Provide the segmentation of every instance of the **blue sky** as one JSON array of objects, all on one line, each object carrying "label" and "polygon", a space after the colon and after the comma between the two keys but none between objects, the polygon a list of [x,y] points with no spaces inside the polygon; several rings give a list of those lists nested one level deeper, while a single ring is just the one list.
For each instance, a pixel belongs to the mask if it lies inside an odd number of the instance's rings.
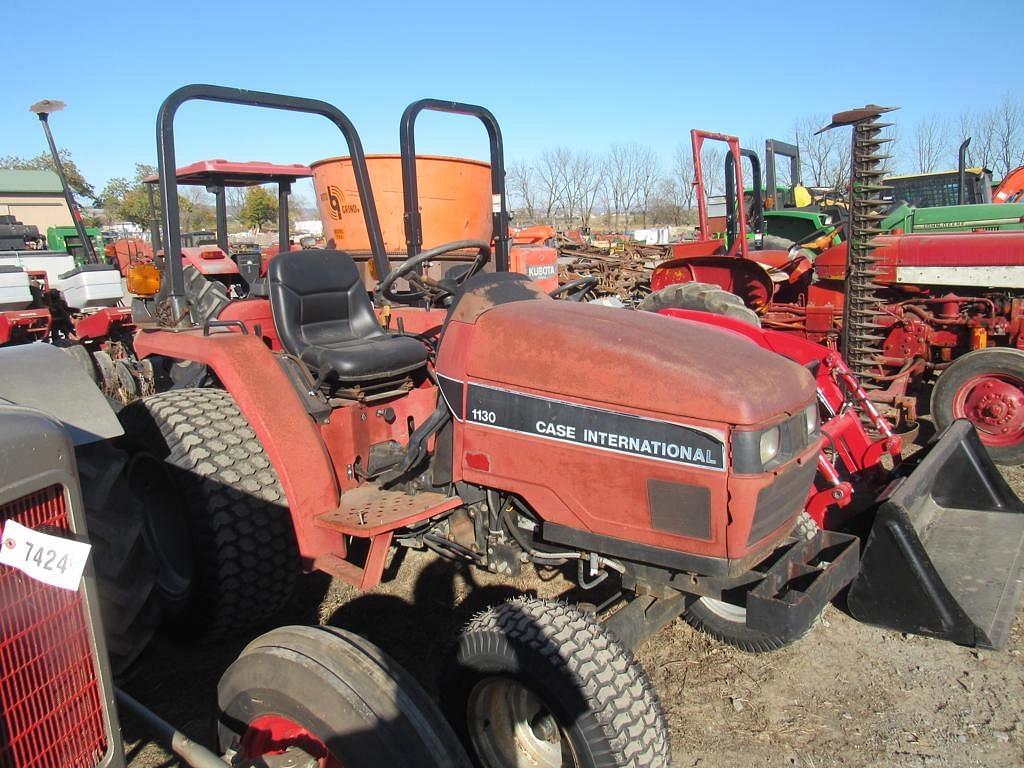
[{"label": "blue sky", "polygon": [[[397,151],[400,111],[412,100],[428,96],[479,103],[491,108],[503,126],[508,160],[528,159],[557,144],[600,152],[614,142],[634,141],[654,148],[666,161],[690,128],[698,127],[752,137],[790,138],[795,119],[875,102],[903,107],[894,117],[908,127],[929,115],[954,117],[965,109],[988,109],[1008,93],[1021,95],[1019,45],[1024,36],[1024,11],[1019,0],[965,3],[946,0],[843,3],[544,2],[274,3],[256,0],[245,2],[88,2],[4,0],[6,77],[0,101],[0,155],[34,155],[46,149],[42,132],[27,107],[41,98],[62,99],[69,108],[50,120],[59,144],[68,148],[90,182],[99,189],[112,176],[131,175],[135,162],[155,162],[155,115],[160,102],[172,89],[190,82],[207,82],[321,98],[340,106],[355,122],[367,151]],[[304,163],[344,151],[340,136],[324,120],[213,105],[193,105],[178,113],[179,163],[213,157]],[[483,157],[487,152],[482,130],[463,118],[433,117],[421,121],[420,151]]]}]

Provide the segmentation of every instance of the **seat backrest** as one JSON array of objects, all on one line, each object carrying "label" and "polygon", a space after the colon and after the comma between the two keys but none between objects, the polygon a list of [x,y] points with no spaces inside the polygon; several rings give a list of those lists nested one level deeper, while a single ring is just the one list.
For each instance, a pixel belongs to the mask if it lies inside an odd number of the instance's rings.
[{"label": "seat backrest", "polygon": [[361,276],[352,258],[345,252],[337,250],[311,249],[283,253],[272,259],[268,270],[269,294],[273,319],[277,333],[285,350],[301,358],[307,347],[364,339],[378,338],[385,335],[378,322]]}]

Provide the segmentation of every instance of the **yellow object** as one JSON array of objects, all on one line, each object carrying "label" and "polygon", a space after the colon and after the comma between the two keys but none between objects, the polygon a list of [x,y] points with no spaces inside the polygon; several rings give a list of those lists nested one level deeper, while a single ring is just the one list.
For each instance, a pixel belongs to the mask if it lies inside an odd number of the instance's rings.
[{"label": "yellow object", "polygon": [[983,327],[973,327],[971,330],[971,346],[972,350],[982,349],[987,347],[987,329]]},{"label": "yellow object", "polygon": [[806,207],[812,204],[812,196],[808,189],[802,185],[797,185],[792,189],[795,206],[798,208]]},{"label": "yellow object", "polygon": [[153,296],[159,291],[161,280],[160,270],[152,263],[130,264],[126,269],[125,275],[128,291],[134,295],[143,296]]}]

